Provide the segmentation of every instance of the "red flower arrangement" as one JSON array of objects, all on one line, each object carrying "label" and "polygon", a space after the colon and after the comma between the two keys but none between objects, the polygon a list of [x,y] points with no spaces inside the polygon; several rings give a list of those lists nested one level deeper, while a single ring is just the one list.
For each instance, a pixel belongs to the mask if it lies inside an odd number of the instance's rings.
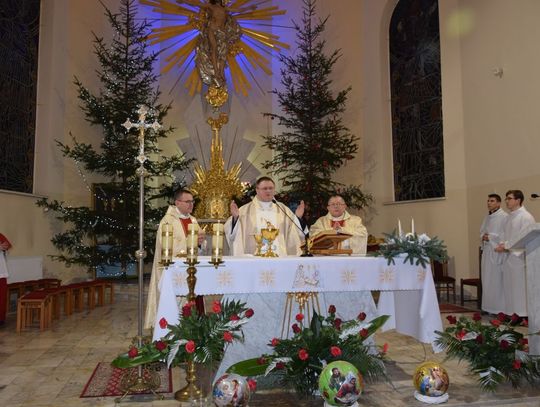
[{"label": "red flower arrangement", "polygon": [[[296,322],[292,325],[293,337],[289,339],[283,339],[273,338],[269,344],[273,349],[273,354],[243,361],[232,366],[228,371],[246,376],[253,376],[267,374],[273,370],[282,371],[284,384],[292,387],[301,395],[311,395],[318,385],[318,376],[326,364],[335,360],[345,360],[355,365],[368,381],[385,375],[385,368],[382,361],[384,354],[373,345],[365,343],[366,339],[379,329],[387,320],[388,316],[381,316],[367,323],[365,313],[360,313],[356,320],[344,321],[336,317],[336,307],[332,304],[328,310],[328,316],[324,317],[315,313],[309,324],[305,323],[305,316],[301,314],[296,315]],[[384,353],[389,348],[385,344]]]},{"label": "red flower arrangement", "polygon": [[480,313],[476,313],[470,318],[463,316],[458,319],[452,315],[446,316],[450,326],[443,332],[437,332],[438,336],[436,343],[446,350],[448,359],[468,360],[471,372],[477,375],[482,389],[489,391],[494,391],[500,383],[507,381],[511,383],[514,387],[518,387],[523,379],[532,383],[540,378],[540,367],[537,360],[532,358],[528,354],[528,340],[525,335],[514,329],[519,325],[526,327],[528,321],[515,314],[510,316],[500,313],[487,323],[482,323],[482,317]]},{"label": "red flower arrangement", "polygon": [[142,347],[131,346],[128,352],[118,356],[112,363],[116,367],[126,368],[159,361],[167,362],[167,366],[176,365],[190,360],[203,364],[211,364],[221,360],[226,346],[236,340],[243,341],[242,325],[246,323],[254,314],[253,310],[246,308],[244,303],[234,301],[221,303],[216,301],[212,306],[212,312],[207,314],[199,314],[194,303],[188,302],[182,307],[180,322],[175,325],[168,324],[165,318],[159,319],[159,324],[162,329],[169,327],[169,334],[157,341],[144,343]]}]

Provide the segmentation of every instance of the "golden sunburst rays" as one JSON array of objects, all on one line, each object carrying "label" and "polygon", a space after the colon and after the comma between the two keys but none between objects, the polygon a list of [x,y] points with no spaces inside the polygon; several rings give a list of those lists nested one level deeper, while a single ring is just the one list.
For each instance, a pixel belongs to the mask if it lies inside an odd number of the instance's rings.
[{"label": "golden sunburst rays", "polygon": [[[257,80],[257,71],[262,70],[266,75],[271,75],[271,56],[280,52],[284,49],[289,49],[289,45],[281,41],[279,36],[271,32],[274,18],[285,14],[286,10],[281,9],[277,6],[269,5],[270,0],[236,0],[225,2],[228,13],[240,27],[241,35],[238,41],[228,48],[226,59],[234,91],[245,96],[251,91],[253,82],[263,91],[262,87]],[[179,72],[179,81],[184,80],[184,84],[191,96],[201,92],[203,83],[194,63],[201,32],[207,23],[207,13],[204,8],[209,2],[201,0],[191,0],[187,3],[182,0],[139,0],[141,4],[151,7],[153,12],[161,16],[156,19],[161,21],[163,26],[153,28],[148,40],[152,45],[162,43],[165,62],[161,71],[165,73],[176,67]]]}]

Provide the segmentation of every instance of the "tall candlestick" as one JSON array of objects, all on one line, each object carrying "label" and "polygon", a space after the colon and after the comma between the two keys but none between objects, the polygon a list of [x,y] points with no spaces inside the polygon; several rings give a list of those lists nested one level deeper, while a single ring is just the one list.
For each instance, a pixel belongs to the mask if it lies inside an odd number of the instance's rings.
[{"label": "tall candlestick", "polygon": [[187,257],[188,260],[195,261],[197,260],[198,250],[198,231],[199,229],[198,224],[192,223],[188,225],[188,233],[186,237]]},{"label": "tall candlestick", "polygon": [[411,218],[411,233],[414,234],[415,234],[415,229],[414,218]]},{"label": "tall candlestick", "polygon": [[402,233],[402,228],[401,223],[399,218],[398,220],[398,235],[400,238],[403,234]]},{"label": "tall candlestick", "polygon": [[162,224],[162,229],[161,261],[162,264],[167,264],[172,261],[173,239],[173,227],[168,223]]},{"label": "tall candlestick", "polygon": [[212,250],[211,263],[217,263],[221,262],[223,250],[224,224],[219,223],[213,224],[212,246]]}]

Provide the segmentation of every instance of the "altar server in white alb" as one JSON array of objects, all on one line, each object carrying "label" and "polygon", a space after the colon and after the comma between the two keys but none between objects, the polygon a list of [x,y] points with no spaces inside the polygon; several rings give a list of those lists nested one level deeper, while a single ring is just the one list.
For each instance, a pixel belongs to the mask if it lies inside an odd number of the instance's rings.
[{"label": "altar server in white alb", "polygon": [[520,250],[510,249],[510,242],[519,237],[528,226],[535,223],[534,217],[527,211],[523,205],[524,196],[521,190],[511,190],[506,193],[505,203],[509,211],[504,227],[503,236],[503,241],[496,249],[496,251],[507,254],[503,264],[503,285],[505,301],[505,308],[504,312],[509,315],[514,313],[520,316],[527,316],[527,305],[525,266],[525,255],[524,250]]},{"label": "altar server in white alb", "polygon": [[310,236],[314,237],[317,233],[333,229],[337,231],[353,235],[350,239],[344,240],[340,246],[344,249],[351,249],[354,254],[365,254],[367,250],[368,233],[366,227],[363,225],[361,217],[349,214],[346,204],[342,196],[335,195],[329,198],[327,207],[328,211],[327,215],[319,218],[310,228]]},{"label": "altar server in white alb", "polygon": [[230,206],[231,215],[224,225],[225,234],[232,255],[236,256],[256,253],[256,246],[255,235],[260,233],[261,229],[266,228],[269,224],[278,229],[279,233],[271,249],[281,257],[288,255],[299,255],[301,251],[300,247],[304,239],[304,235],[302,231],[300,220],[304,212],[304,202],[301,201],[294,214],[285,204],[275,201],[275,183],[270,177],[260,177],[256,183],[256,195],[251,202],[239,208],[233,200]]},{"label": "altar server in white alb", "polygon": [[503,282],[502,265],[506,254],[494,251],[502,240],[503,229],[507,214],[501,207],[501,197],[497,194],[488,194],[487,207],[489,212],[483,220],[480,230],[481,243],[482,247],[481,268],[482,292],[482,303],[481,310],[494,314],[504,311],[505,307],[504,301]]},{"label": "altar server in white alb", "polygon": [[[194,205],[194,199],[191,192],[181,188],[174,193],[174,205],[169,206],[165,215],[161,220],[157,232],[154,258],[151,277],[149,287],[144,328],[148,329],[154,326],[157,309],[157,305],[159,302],[159,283],[163,270],[163,266],[159,264],[161,260],[162,238],[162,226],[167,223],[173,227],[173,239],[172,254],[173,258],[182,253],[186,253],[186,237],[188,225],[192,223],[197,223],[196,218],[191,215]],[[199,231],[199,245],[205,239],[204,232]]]}]

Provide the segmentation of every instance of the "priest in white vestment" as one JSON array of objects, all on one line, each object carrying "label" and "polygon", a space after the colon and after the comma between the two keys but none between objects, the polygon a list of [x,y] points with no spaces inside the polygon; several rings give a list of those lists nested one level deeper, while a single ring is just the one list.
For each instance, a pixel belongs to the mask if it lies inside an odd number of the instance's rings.
[{"label": "priest in white vestment", "polygon": [[251,202],[239,208],[233,200],[230,207],[231,215],[224,225],[225,234],[232,256],[247,255],[253,255],[256,250],[256,242],[254,236],[260,233],[261,229],[266,228],[270,224],[280,230],[272,249],[281,257],[288,255],[299,255],[301,251],[300,247],[305,237],[299,220],[303,215],[305,202],[301,201],[294,214],[285,204],[277,202],[274,198],[275,192],[275,185],[272,179],[268,177],[262,177],[257,180],[256,187],[256,195]]},{"label": "priest in white vestment", "polygon": [[314,237],[317,233],[333,229],[339,232],[351,234],[351,238],[346,240],[341,243],[341,248],[346,249],[351,249],[353,254],[366,254],[367,248],[368,233],[366,227],[363,225],[361,217],[347,213],[347,206],[343,198],[338,195],[330,197],[327,207],[328,211],[327,215],[319,218],[310,228],[310,236]]},{"label": "priest in white vestment", "polygon": [[[167,223],[172,226],[173,236],[172,254],[173,258],[182,253],[186,254],[186,238],[188,225],[197,221],[191,214],[194,204],[194,198],[190,191],[181,189],[175,192],[174,199],[174,206],[170,205],[165,215],[161,220],[157,231],[154,258],[148,294],[144,328],[148,329],[154,326],[159,300],[159,284],[164,267],[160,265],[162,245],[162,226]],[[204,233],[199,232],[199,245],[204,239]]]},{"label": "priest in white vestment", "polygon": [[521,234],[524,229],[530,225],[536,223],[534,217],[527,211],[523,205],[524,196],[521,190],[511,190],[506,193],[505,203],[509,211],[503,230],[503,242],[497,247],[496,251],[507,254],[503,264],[503,283],[505,302],[505,308],[504,312],[509,315],[516,314],[523,317],[528,315],[527,309],[525,265],[525,254],[524,250],[520,250],[510,249],[509,242]]},{"label": "priest in white vestment", "polygon": [[504,224],[506,220],[507,213],[501,209],[501,197],[497,194],[490,194],[487,201],[488,213],[482,223],[480,230],[481,243],[482,247],[481,268],[482,292],[482,302],[481,309],[486,312],[494,314],[505,311],[503,283],[502,264],[505,258],[505,254],[494,251],[501,242]]}]

